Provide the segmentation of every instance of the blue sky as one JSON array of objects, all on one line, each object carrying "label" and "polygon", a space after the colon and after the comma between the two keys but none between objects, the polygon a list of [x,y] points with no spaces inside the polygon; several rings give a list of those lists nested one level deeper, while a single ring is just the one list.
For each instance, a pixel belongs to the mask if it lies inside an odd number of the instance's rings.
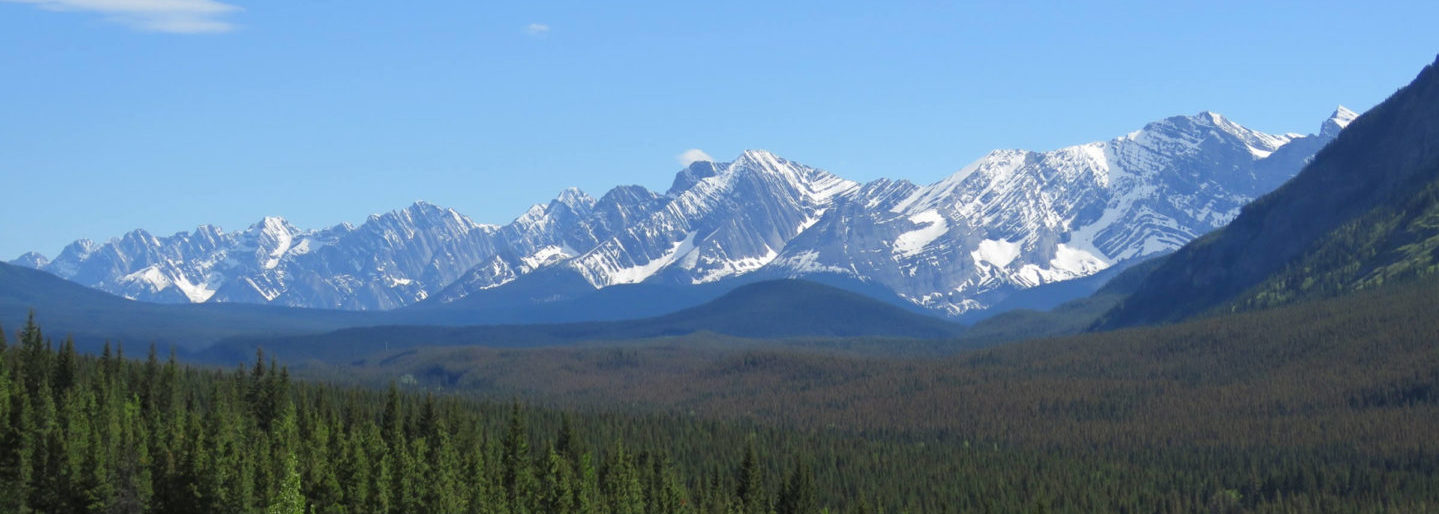
[{"label": "blue sky", "polygon": [[268,215],[283,215],[302,228],[318,228],[423,201],[455,208],[481,222],[503,223],[572,185],[596,195],[619,183],[667,188],[684,151],[696,148],[725,161],[747,148],[760,148],[861,181],[887,176],[933,183],[994,148],[1047,149],[1117,136],[1165,116],[1213,110],[1260,131],[1312,133],[1337,103],[1366,110],[1407,82],[1439,52],[1439,2],[1416,2],[1374,7],[1355,2],[992,2],[980,4],[928,2],[615,2],[363,2],[332,0],[0,0],[0,175],[7,193],[0,202],[0,259],[34,249],[53,257],[64,244],[81,237],[102,240],[139,227],[163,236],[207,222],[238,230]]}]

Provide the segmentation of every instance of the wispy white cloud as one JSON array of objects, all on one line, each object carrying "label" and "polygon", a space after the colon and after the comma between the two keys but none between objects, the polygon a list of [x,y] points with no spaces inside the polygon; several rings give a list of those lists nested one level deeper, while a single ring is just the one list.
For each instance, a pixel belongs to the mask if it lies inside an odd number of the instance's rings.
[{"label": "wispy white cloud", "polygon": [[532,36],[542,36],[546,34],[550,31],[550,27],[548,25],[540,23],[532,23],[527,25],[525,29],[526,33]]},{"label": "wispy white cloud", "polygon": [[212,0],[0,0],[0,2],[31,4],[43,9],[55,11],[100,13],[106,20],[144,31],[188,34],[229,32],[236,27],[224,18],[239,11],[241,7]]},{"label": "wispy white cloud", "polygon": [[708,154],[702,150],[697,148],[689,149],[676,156],[676,158],[682,165],[687,166],[698,161],[711,161],[715,160]]}]

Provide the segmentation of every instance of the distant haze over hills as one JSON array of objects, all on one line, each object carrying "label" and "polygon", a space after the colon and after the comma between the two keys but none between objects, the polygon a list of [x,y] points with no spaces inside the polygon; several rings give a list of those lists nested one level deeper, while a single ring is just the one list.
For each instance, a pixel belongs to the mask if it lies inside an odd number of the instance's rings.
[{"label": "distant haze over hills", "polygon": [[1244,204],[1284,183],[1356,116],[1342,106],[1311,135],[1261,133],[1209,112],[1159,120],[1123,137],[1046,152],[1003,150],[993,152],[945,179],[926,187],[887,178],[863,185],[758,149],[745,152],[728,163],[697,161],[679,172],[667,192],[656,192],[637,186],[618,186],[597,199],[573,188],[502,226],[479,224],[453,210],[421,202],[404,209],[373,216],[358,226],[343,224],[320,230],[300,230],[281,218],[268,218],[237,232],[209,226],[160,238],[140,229],[102,243],[77,240],[52,260],[31,252],[11,262],[129,298],[166,303],[237,302],[352,310],[394,309],[422,302],[451,302],[474,294],[512,288],[539,288],[528,295],[543,300],[545,286],[520,279],[545,269],[548,283],[565,282],[596,289],[638,283],[696,286],[771,278],[840,275],[891,291],[906,301],[943,314],[958,315],[990,306],[1019,290],[1085,276],[1177,247],[1232,220]]}]

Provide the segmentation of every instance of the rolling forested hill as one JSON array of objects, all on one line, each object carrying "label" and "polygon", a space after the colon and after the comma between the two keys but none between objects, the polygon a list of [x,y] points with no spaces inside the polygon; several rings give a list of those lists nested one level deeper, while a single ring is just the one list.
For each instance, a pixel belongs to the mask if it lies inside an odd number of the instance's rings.
[{"label": "rolling forested hill", "polygon": [[[602,503],[597,512],[817,512],[788,502],[828,506],[839,512],[890,511],[1210,512],[1423,511],[1439,504],[1439,453],[1428,436],[1439,430],[1438,286],[1423,280],[1326,300],[1166,326],[1014,344],[942,358],[914,359],[859,357],[802,346],[704,344],[704,334],[638,345],[510,350],[483,348],[424,349],[381,364],[303,369],[301,383],[265,360],[230,371],[77,356],[63,342],[58,353],[46,350],[33,329],[22,329],[21,344],[0,352],[0,436],[11,442],[0,451],[0,498],[56,511],[77,505],[146,507],[159,511],[249,511],[265,506],[355,506],[366,512],[428,510],[457,501],[463,511],[514,512],[515,502],[567,501],[566,484]],[[475,396],[522,397],[573,412],[572,426],[592,456],[586,469],[583,451],[562,451],[561,413],[531,408],[517,423],[509,405],[460,399]],[[409,373],[404,392],[385,394],[323,383],[383,384]],[[418,389],[459,393],[423,400]],[[453,376],[424,372],[439,367]]]},{"label": "rolling forested hill", "polygon": [[658,317],[639,320],[539,325],[488,325],[461,327],[387,326],[344,329],[323,334],[274,337],[239,337],[223,341],[199,356],[211,362],[229,363],[253,354],[256,348],[263,348],[290,362],[314,359],[332,362],[350,362],[384,351],[427,346],[483,346],[508,348],[571,344],[579,342],[633,340],[706,332],[748,338],[827,337],[872,337],[934,339],[955,337],[965,330],[961,325],[917,313],[858,294],[817,283],[797,280],[775,280],[742,286],[709,303]]},{"label": "rolling forested hill", "polygon": [[21,326],[30,311],[35,311],[41,322],[55,333],[72,336],[82,351],[98,352],[105,341],[126,341],[133,345],[155,344],[193,349],[207,345],[222,338],[245,334],[249,335],[323,332],[360,324],[373,317],[367,313],[294,308],[241,304],[157,304],[129,300],[71,282],[41,271],[0,263],[0,325],[10,328]]}]

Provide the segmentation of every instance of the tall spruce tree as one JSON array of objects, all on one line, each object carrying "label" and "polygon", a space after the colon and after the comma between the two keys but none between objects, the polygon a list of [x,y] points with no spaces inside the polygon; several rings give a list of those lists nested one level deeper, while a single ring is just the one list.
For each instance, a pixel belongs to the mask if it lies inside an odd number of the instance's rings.
[{"label": "tall spruce tree", "polygon": [[736,489],[735,496],[742,511],[748,514],[761,514],[769,511],[768,500],[764,491],[764,477],[755,439],[752,435],[747,441],[744,455],[736,473]]},{"label": "tall spruce tree", "polygon": [[507,501],[512,511],[518,514],[534,512],[537,485],[530,453],[530,444],[525,415],[520,404],[516,403],[512,405],[509,426],[504,439],[502,462],[503,475],[502,482],[507,493]]},{"label": "tall spruce tree", "polygon": [[813,473],[808,462],[801,456],[797,456],[790,474],[783,487],[782,492],[777,502],[776,509],[779,514],[818,514],[819,509]]}]

